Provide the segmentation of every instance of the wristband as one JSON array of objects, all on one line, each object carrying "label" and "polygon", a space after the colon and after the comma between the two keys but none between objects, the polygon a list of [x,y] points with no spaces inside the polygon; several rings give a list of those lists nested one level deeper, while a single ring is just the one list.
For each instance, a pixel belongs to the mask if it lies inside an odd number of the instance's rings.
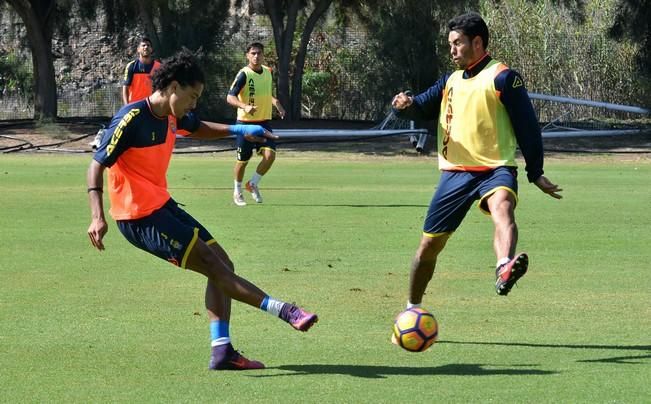
[{"label": "wristband", "polygon": [[88,188],[87,191],[89,193],[95,191],[102,193],[103,193],[103,188],[101,187],[90,187],[92,188]]}]

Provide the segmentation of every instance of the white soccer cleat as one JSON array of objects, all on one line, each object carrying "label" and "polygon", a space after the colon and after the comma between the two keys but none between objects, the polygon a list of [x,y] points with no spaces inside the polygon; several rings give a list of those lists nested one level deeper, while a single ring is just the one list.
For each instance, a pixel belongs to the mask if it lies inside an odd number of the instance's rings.
[{"label": "white soccer cleat", "polygon": [[242,193],[240,192],[234,192],[233,196],[233,200],[236,205],[239,206],[246,206],[247,204],[243,197]]},{"label": "white soccer cleat", "polygon": [[245,187],[252,195],[256,203],[262,203],[263,201],[262,197],[256,184],[254,184],[249,181],[247,181],[245,185]]}]

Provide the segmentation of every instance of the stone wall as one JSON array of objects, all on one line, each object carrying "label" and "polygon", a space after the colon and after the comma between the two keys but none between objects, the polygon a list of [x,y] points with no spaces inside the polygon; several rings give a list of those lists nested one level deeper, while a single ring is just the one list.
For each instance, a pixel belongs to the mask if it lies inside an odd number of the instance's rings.
[{"label": "stone wall", "polygon": [[[69,30],[69,35],[65,35],[55,32],[52,45],[56,79],[60,92],[73,91],[87,93],[102,86],[120,86],[126,64],[136,57],[135,49],[141,33],[136,32],[115,36],[110,36],[104,33],[105,17],[100,14],[95,21],[83,22],[73,11],[72,15],[59,17],[67,20],[66,24]],[[31,55],[24,25],[21,18],[5,3],[0,5],[0,55],[15,54],[24,60],[26,64],[31,67]]]}]

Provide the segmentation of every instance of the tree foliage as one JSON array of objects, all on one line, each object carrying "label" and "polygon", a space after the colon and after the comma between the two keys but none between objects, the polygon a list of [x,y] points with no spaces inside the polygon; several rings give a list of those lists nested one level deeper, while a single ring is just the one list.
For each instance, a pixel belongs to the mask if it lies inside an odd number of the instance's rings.
[{"label": "tree foliage", "polygon": [[230,0],[191,0],[170,2],[166,0],[103,0],[99,2],[88,0],[4,0],[19,14],[26,28],[32,59],[34,82],[34,107],[36,119],[55,119],[57,115],[57,94],[52,51],[52,39],[55,32],[63,37],[70,36],[69,17],[74,13],[81,18],[82,22],[94,20],[100,13],[106,14],[106,31],[119,37],[132,30],[149,36],[154,43],[158,55],[163,57],[171,54],[182,47],[197,51],[206,63],[209,77],[222,73],[221,64],[214,62],[214,49],[222,42],[224,34],[223,27],[227,19]]},{"label": "tree foliage", "polygon": [[441,41],[441,27],[452,15],[444,15],[450,5],[445,2],[412,0],[382,0],[378,1],[353,1],[345,2],[342,18],[346,19],[350,18],[346,12],[350,10],[358,17],[362,25],[367,29],[369,54],[381,55],[370,68],[382,75],[373,79],[380,79],[384,82],[393,83],[392,87],[397,89],[408,83],[407,86],[415,91],[421,91],[429,87],[436,80],[439,73],[439,52],[443,50],[438,45]]},{"label": "tree foliage", "polygon": [[218,47],[222,44],[227,33],[225,27],[227,23],[230,4],[230,0],[191,0],[179,1],[157,0],[102,0],[102,6],[107,16],[107,31],[116,35],[124,35],[125,28],[137,31],[148,36],[152,41],[157,57],[163,58],[169,56],[184,47],[196,52],[205,69],[208,89],[202,99],[200,109],[211,114],[223,104],[225,96],[210,90],[218,86],[218,79],[225,75],[226,70],[221,51]]},{"label": "tree foliage", "polygon": [[631,63],[640,49],[629,41],[616,41],[608,36],[608,31],[616,13],[616,0],[594,0],[582,5],[579,10],[574,2],[559,3],[551,0],[483,0],[481,10],[488,23],[492,38],[488,48],[496,57],[522,73],[530,90],[541,93],[620,103],[644,103],[644,88],[639,85],[639,76],[635,63]]},{"label": "tree foliage", "polygon": [[638,44],[641,50],[637,58],[638,65],[640,69],[646,76],[647,80],[651,80],[651,0],[618,0],[618,10],[612,26],[609,32],[611,36],[617,39],[627,38]]}]

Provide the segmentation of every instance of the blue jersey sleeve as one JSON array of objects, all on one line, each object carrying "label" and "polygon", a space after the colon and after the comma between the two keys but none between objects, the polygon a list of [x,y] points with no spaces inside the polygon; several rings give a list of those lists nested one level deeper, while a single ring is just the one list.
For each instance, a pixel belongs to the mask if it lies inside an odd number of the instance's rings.
[{"label": "blue jersey sleeve", "polygon": [[439,115],[442,98],[446,83],[450,75],[446,74],[441,77],[429,88],[424,92],[413,97],[413,104],[409,107],[401,111],[394,110],[397,116],[404,119],[419,120],[437,120]]},{"label": "blue jersey sleeve", "polygon": [[104,130],[100,144],[93,158],[99,163],[106,167],[111,167],[117,160],[120,155],[130,147],[133,136],[129,135],[136,129],[138,117],[140,109],[131,104],[120,109],[111,122],[109,127]]},{"label": "blue jersey sleeve", "polygon": [[192,133],[198,130],[200,126],[201,122],[197,115],[192,111],[181,118],[178,122],[178,128]]},{"label": "blue jersey sleeve", "polygon": [[239,72],[239,73],[232,84],[228,94],[229,95],[237,96],[239,94],[246,83],[246,74],[242,71]]},{"label": "blue jersey sleeve", "polygon": [[498,74],[495,79],[495,87],[500,93],[500,100],[505,107],[509,116],[516,138],[518,145],[526,163],[525,168],[529,182],[533,182],[539,178],[544,173],[543,166],[544,155],[543,150],[542,137],[535,112],[522,78],[519,73],[513,70],[507,69]]},{"label": "blue jersey sleeve", "polygon": [[125,68],[123,83],[124,86],[130,86],[132,82],[134,73],[135,65],[136,67],[136,62],[134,61],[130,61]]}]

